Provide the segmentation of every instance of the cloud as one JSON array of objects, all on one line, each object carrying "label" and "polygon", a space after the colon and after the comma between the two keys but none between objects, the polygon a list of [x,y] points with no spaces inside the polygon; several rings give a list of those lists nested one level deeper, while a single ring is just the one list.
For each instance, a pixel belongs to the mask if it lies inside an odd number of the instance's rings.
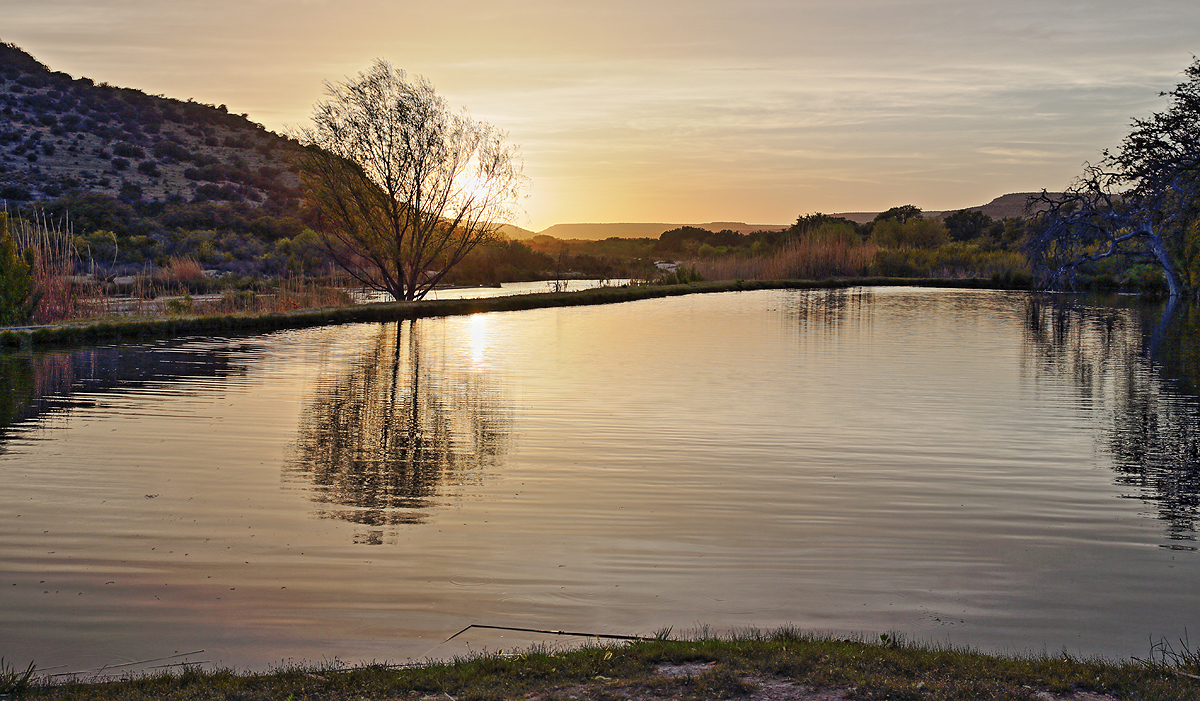
[{"label": "cloud", "polygon": [[228,105],[273,128],[305,122],[323,82],[356,73],[378,57],[431,79],[446,98],[507,130],[521,145],[535,186],[528,206],[534,226],[565,220],[692,220],[741,218],[787,221],[801,211],[881,208],[909,200],[932,209],[967,206],[1009,191],[1059,187],[1102,149],[1117,144],[1131,120],[1162,105],[1157,92],[1171,88],[1197,48],[1200,5],[1192,0],[1144,0],[1136,5],[1116,0],[1014,0],[1004,4],[980,0],[610,0],[440,0],[211,0],[205,3],[135,0],[1,0],[6,36],[58,70],[172,96]]}]

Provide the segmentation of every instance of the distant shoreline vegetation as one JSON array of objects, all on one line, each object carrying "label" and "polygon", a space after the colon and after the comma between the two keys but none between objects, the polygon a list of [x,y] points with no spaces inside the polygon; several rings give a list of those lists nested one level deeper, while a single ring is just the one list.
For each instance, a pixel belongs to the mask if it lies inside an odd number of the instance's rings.
[{"label": "distant shoreline vegetation", "polygon": [[609,304],[693,294],[778,289],[828,289],[893,286],[1012,290],[1027,290],[1029,286],[1015,285],[999,279],[968,279],[863,277],[819,280],[742,280],[664,285],[641,285],[597,288],[572,292],[550,292],[486,298],[377,303],[282,312],[114,318],[49,325],[0,329],[0,347],[21,348],[67,346],[109,342],[133,342],[156,338],[191,335],[253,333],[285,329],[355,323],[390,322],[481,313]]}]

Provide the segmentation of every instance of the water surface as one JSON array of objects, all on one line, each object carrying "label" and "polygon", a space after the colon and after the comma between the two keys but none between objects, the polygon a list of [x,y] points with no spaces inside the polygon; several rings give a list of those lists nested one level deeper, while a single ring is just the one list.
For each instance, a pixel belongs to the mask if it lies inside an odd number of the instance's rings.
[{"label": "water surface", "polygon": [[833,631],[889,632],[1004,651],[1058,650],[1115,656],[1146,655],[1151,637],[1174,639],[1200,627],[1196,365],[1190,354],[1196,316],[1126,303],[1038,299],[1021,293],[886,288],[843,291],[768,291],[688,296],[598,307],[536,310],[44,353],[0,356],[0,567],[0,654],[68,671],[203,651],[187,658],[252,669],[289,659],[394,660],[521,644],[529,638],[476,631],[445,645],[444,638],[472,623],[627,634],[707,624],[720,629],[789,625]]}]

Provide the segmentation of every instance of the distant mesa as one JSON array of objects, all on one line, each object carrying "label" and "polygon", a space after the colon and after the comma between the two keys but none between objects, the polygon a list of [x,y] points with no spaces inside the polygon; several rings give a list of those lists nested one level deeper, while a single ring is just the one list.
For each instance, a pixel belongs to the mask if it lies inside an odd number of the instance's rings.
[{"label": "distant mesa", "polygon": [[[1002,219],[1008,217],[1027,217],[1026,206],[1029,197],[1042,193],[1027,192],[1025,193],[1010,193],[996,198],[987,204],[962,208],[968,210],[980,211],[993,219]],[[860,224],[871,222],[879,212],[843,212],[830,214],[831,216],[842,217]],[[941,218],[960,210],[923,210],[923,215],[926,219]]]}]

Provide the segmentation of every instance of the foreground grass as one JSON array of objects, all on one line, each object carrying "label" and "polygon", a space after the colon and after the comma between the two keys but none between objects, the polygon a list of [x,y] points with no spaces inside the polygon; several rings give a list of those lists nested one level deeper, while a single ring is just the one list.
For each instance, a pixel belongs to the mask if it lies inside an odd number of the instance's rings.
[{"label": "foreground grass", "polygon": [[886,636],[878,643],[815,636],[786,628],[769,634],[752,632],[729,638],[706,636],[680,640],[659,639],[554,652],[540,647],[513,656],[482,656],[410,668],[396,668],[388,665],[290,667],[263,674],[239,674],[229,670],[207,671],[191,668],[179,672],[100,682],[73,681],[29,686],[23,697],[31,699],[88,699],[132,701],[143,699],[214,700],[219,699],[297,701],[312,699],[354,700],[439,698],[460,701],[491,699],[584,699],[610,701],[617,699],[724,699],[766,694],[768,698],[799,698],[789,692],[828,690],[855,700],[1026,699],[1068,698],[1082,691],[1125,699],[1200,699],[1200,657],[1193,653],[1156,656],[1156,660],[1119,662],[1054,655],[1003,658],[962,649],[908,643]]},{"label": "foreground grass", "polygon": [[816,281],[801,280],[698,282],[689,284],[624,287],[603,287],[574,292],[542,293],[475,299],[379,303],[284,312],[113,318],[0,330],[0,347],[62,346],[174,336],[266,331],[346,323],[388,322],[430,317],[462,315],[483,312],[607,304],[689,294],[768,289],[816,289],[864,286],[927,286],[973,288],[998,288],[1004,286],[990,280],[970,279],[966,280],[882,278],[856,278]]}]

